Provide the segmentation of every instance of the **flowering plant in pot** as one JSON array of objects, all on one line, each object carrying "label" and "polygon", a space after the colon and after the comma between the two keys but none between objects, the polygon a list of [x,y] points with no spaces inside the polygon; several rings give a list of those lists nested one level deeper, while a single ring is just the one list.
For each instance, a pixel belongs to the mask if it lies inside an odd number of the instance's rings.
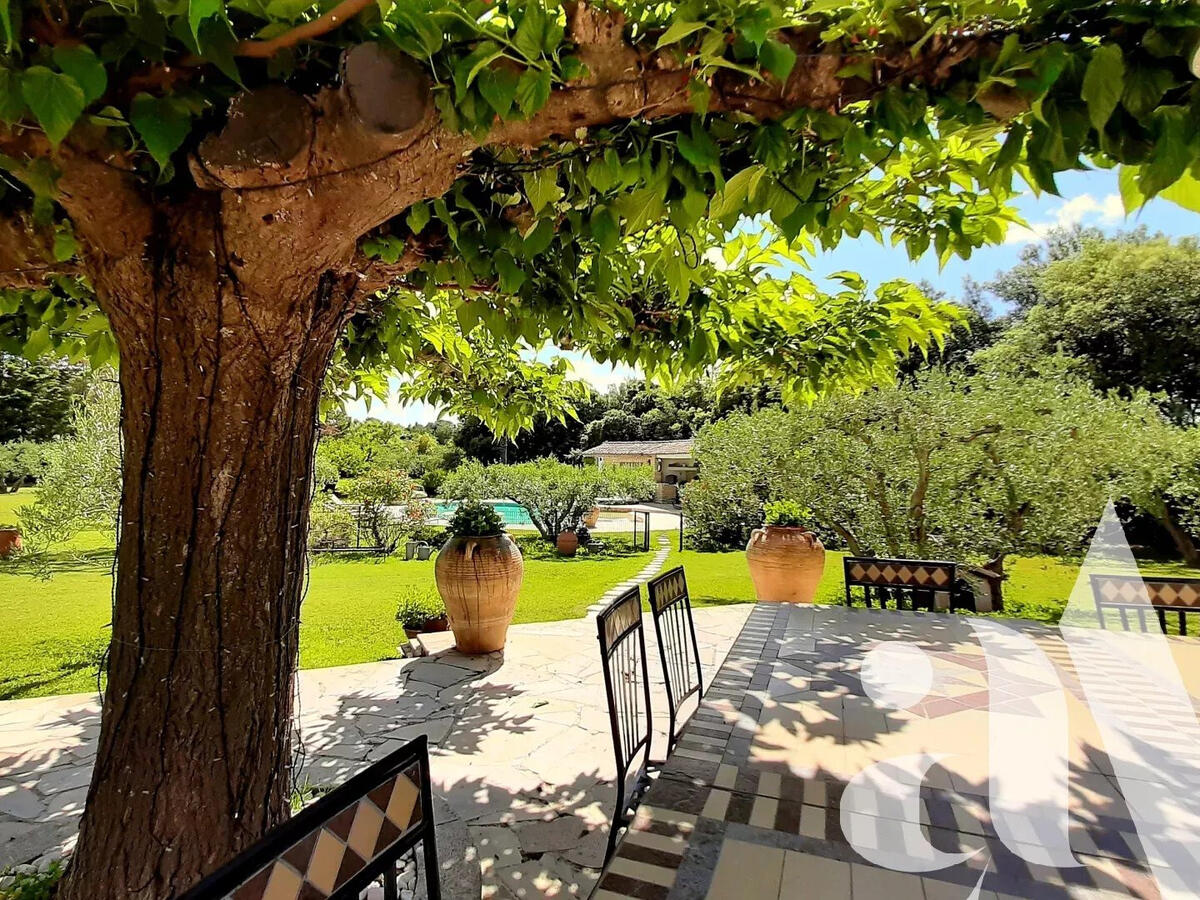
[{"label": "flowering plant in pot", "polygon": [[523,576],[523,560],[519,548],[507,533],[499,515],[492,506],[473,501],[461,504],[450,519],[448,529],[450,536],[439,552],[435,565],[435,578],[459,651],[466,653],[484,653],[503,649],[508,626],[511,622]]},{"label": "flowering plant in pot", "polygon": [[396,617],[403,627],[406,637],[410,640],[422,633],[442,632],[448,629],[449,623],[444,604],[436,592],[411,586],[401,596]]},{"label": "flowering plant in pot", "polygon": [[746,549],[747,560],[758,600],[764,602],[812,603],[824,569],[825,550],[818,537],[805,527],[804,523],[811,520],[811,512],[795,501],[780,501],[766,504],[764,511],[765,526],[753,531]]}]

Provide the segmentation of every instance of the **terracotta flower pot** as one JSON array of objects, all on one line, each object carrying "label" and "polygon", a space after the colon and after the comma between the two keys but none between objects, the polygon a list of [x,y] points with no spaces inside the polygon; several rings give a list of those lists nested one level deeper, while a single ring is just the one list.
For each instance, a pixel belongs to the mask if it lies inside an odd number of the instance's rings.
[{"label": "terracotta flower pot", "polygon": [[22,548],[21,534],[18,528],[11,527],[0,528],[0,558],[6,558]]},{"label": "terracotta flower pot", "polygon": [[600,512],[599,508],[594,506],[589,511],[583,518],[583,524],[590,529],[595,528],[598,522]]},{"label": "terracotta flower pot", "polygon": [[436,617],[427,619],[419,628],[404,628],[405,637],[411,640],[422,634],[446,632],[449,628],[449,621],[447,615],[443,614]]},{"label": "terracotta flower pot", "polygon": [[758,600],[764,602],[811,603],[823,573],[825,553],[824,547],[816,535],[801,527],[764,526],[753,531],[746,552],[750,572]]},{"label": "terracotta flower pot", "polygon": [[436,585],[445,605],[458,650],[467,654],[492,652],[504,648],[507,629],[513,617],[517,597],[523,577],[523,560],[518,547],[507,534],[485,537],[453,536],[444,544],[437,556],[435,567]]},{"label": "terracotta flower pot", "polygon": [[578,535],[573,531],[564,531],[557,536],[556,542],[556,546],[559,553],[566,556],[574,556],[579,545]]}]

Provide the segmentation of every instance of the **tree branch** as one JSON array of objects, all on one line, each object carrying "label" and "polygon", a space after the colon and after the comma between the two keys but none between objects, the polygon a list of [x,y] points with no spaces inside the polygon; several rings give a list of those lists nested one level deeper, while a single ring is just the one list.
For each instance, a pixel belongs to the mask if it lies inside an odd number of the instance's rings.
[{"label": "tree branch", "polygon": [[238,42],[233,49],[236,56],[268,59],[280,50],[323,35],[335,29],[364,10],[374,4],[377,0],[343,0],[338,5],[316,19],[304,23],[268,40],[251,40]]},{"label": "tree branch", "polygon": [[46,286],[46,279],[55,275],[79,275],[79,267],[73,262],[59,262],[54,260],[51,241],[47,235],[31,226],[23,217],[7,216],[0,219],[0,289],[32,290]]}]

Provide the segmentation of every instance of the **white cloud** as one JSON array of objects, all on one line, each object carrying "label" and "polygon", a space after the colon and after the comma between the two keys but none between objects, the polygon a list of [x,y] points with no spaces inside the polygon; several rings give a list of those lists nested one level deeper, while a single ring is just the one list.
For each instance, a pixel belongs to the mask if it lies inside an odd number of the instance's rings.
[{"label": "white cloud", "polygon": [[1013,226],[1007,232],[1005,244],[1022,244],[1043,240],[1050,231],[1056,228],[1067,228],[1084,224],[1114,225],[1124,219],[1125,213],[1120,196],[1114,193],[1109,194],[1098,200],[1090,194],[1085,193],[1061,203],[1049,212],[1052,219],[1031,223],[1029,227]]}]

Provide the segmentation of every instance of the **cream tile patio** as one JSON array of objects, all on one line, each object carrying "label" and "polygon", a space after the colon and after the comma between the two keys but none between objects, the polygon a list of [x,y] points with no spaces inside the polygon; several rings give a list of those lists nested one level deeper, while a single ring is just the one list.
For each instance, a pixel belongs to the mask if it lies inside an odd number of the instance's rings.
[{"label": "cream tile patio", "polygon": [[[593,618],[511,628],[505,653],[468,658],[450,649],[451,636],[431,636],[429,657],[301,672],[297,717],[301,742],[300,783],[336,784],[420,733],[431,741],[433,788],[445,801],[439,835],[441,850],[463,855],[481,870],[484,897],[511,898],[588,896],[600,872],[614,794],[612,748]],[[50,860],[71,848],[87,790],[99,727],[99,706],[93,694],[0,702],[0,865]],[[696,622],[705,674],[715,673],[750,612],[750,605],[697,610]],[[666,713],[657,654],[650,649],[657,708]],[[656,755],[666,752],[661,738],[653,745]]]}]

